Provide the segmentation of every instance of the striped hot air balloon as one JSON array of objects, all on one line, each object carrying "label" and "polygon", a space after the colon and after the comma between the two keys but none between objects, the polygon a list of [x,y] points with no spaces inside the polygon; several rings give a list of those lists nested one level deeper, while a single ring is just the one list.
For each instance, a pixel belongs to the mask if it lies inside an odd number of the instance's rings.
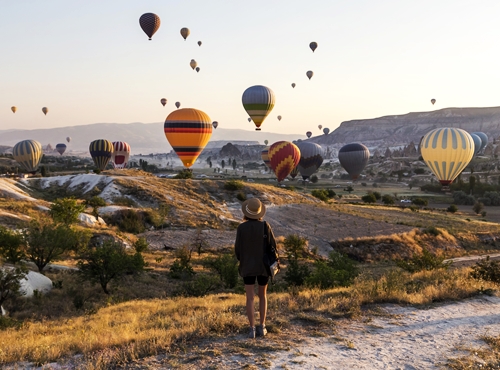
[{"label": "striped hot air balloon", "polygon": [[164,124],[164,131],[167,139],[180,159],[186,167],[191,167],[210,139],[213,126],[210,117],[205,113],[199,110],[191,108],[184,108],[172,112],[167,117]]},{"label": "striped hot air balloon", "polygon": [[89,147],[89,151],[94,162],[97,168],[102,171],[105,169],[110,160],[114,150],[113,143],[107,140],[103,139],[99,139],[91,142]]},{"label": "striped hot air balloon", "polygon": [[353,180],[356,180],[367,164],[370,156],[370,153],[368,149],[365,145],[358,143],[352,143],[343,146],[339,151],[338,158],[341,165],[349,174]]},{"label": "striped hot air balloon", "polygon": [[161,22],[159,16],[153,13],[146,13],[141,16],[139,20],[140,26],[144,32],[145,32],[149,39],[150,40],[155,33],[159,28]]},{"label": "striped hot air balloon", "polygon": [[464,130],[457,128],[438,128],[427,133],[422,139],[421,150],[423,160],[435,175],[443,186],[448,186],[462,171],[469,163],[474,154],[474,142],[472,137]]},{"label": "striped hot air balloon", "polygon": [[15,145],[13,148],[13,157],[27,172],[34,173],[37,171],[40,162],[43,155],[42,146],[38,141],[32,140],[23,140]]},{"label": "striped hot air balloon", "polygon": [[321,146],[317,144],[308,142],[303,141],[296,143],[300,151],[300,160],[297,168],[301,175],[304,180],[305,180],[315,173],[319,168],[323,161],[323,150]]},{"label": "striped hot air balloon", "polygon": [[278,141],[270,146],[268,154],[269,156],[271,168],[274,172],[279,182],[280,182],[286,178],[298,164],[300,160],[300,151],[298,147],[294,144],[290,142],[286,141]]},{"label": "striped hot air balloon", "polygon": [[480,153],[484,148],[485,148],[488,143],[488,136],[483,132],[473,132],[473,134],[477,135],[481,140],[481,146],[479,150]]},{"label": "striped hot air balloon", "polygon": [[111,158],[112,163],[114,168],[119,169],[127,168],[126,167],[128,163],[130,154],[130,146],[128,143],[120,141],[112,142],[113,146],[113,152]]},{"label": "striped hot air balloon", "polygon": [[261,158],[263,161],[265,165],[268,169],[271,169],[269,157],[268,153],[269,149],[269,146],[266,146],[261,152]]},{"label": "striped hot air balloon", "polygon": [[260,127],[263,122],[275,105],[275,97],[273,91],[267,87],[260,85],[256,85],[248,88],[244,91],[242,98],[243,107],[253,121],[256,127],[256,130],[261,130]]},{"label": "striped hot air balloon", "polygon": [[56,151],[61,155],[63,155],[67,148],[67,145],[63,143],[60,143],[56,145]]}]

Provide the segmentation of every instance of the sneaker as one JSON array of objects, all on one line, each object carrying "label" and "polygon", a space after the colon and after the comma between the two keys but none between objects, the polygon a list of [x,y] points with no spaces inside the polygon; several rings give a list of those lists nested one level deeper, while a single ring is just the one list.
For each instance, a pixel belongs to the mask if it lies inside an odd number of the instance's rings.
[{"label": "sneaker", "polygon": [[254,327],[250,327],[249,332],[248,338],[255,339],[256,335],[256,328]]},{"label": "sneaker", "polygon": [[262,336],[262,337],[266,335],[267,334],[267,330],[265,326],[266,325],[256,326],[256,336]]}]

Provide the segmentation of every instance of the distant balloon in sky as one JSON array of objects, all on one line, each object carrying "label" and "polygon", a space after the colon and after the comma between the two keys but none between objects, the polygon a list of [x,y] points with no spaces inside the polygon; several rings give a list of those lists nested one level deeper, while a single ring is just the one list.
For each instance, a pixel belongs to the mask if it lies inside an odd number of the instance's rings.
[{"label": "distant balloon in sky", "polygon": [[19,142],[14,146],[12,151],[13,157],[27,172],[34,173],[37,171],[40,161],[43,155],[42,146],[38,141],[32,140],[24,140]]},{"label": "distant balloon in sky", "polygon": [[62,143],[60,143],[56,145],[56,151],[61,155],[63,155],[66,150],[67,147],[66,144]]},{"label": "distant balloon in sky", "polygon": [[139,22],[142,29],[146,34],[149,38],[150,41],[152,37],[159,28],[160,26],[160,17],[153,13],[145,13],[140,17]]},{"label": "distant balloon in sky", "polygon": [[193,70],[196,68],[197,64],[197,62],[193,59],[191,59],[190,65]]},{"label": "distant balloon in sky", "polygon": [[202,45],[202,41],[198,41],[197,43],[199,47],[200,46]]},{"label": "distant balloon in sky", "polygon": [[294,83],[291,84],[292,88],[295,88],[296,84]]},{"label": "distant balloon in sky", "polygon": [[187,28],[185,27],[180,30],[181,35],[184,39],[185,41],[187,38],[190,34],[190,30]]},{"label": "distant balloon in sky", "polygon": [[436,99],[431,99],[431,103],[434,105],[436,101]]},{"label": "distant balloon in sky", "polygon": [[114,168],[118,169],[122,169],[126,167],[128,163],[131,150],[130,146],[128,143],[121,141],[117,141],[112,143],[114,149],[112,154],[111,159]]},{"label": "distant balloon in sky", "polygon": [[242,96],[242,102],[244,108],[251,118],[256,126],[256,130],[261,130],[260,127],[265,119],[272,110],[275,104],[275,97],[273,91],[268,87],[260,85],[256,85],[250,87],[245,90]]},{"label": "distant balloon in sky", "polygon": [[322,125],[318,125],[318,129],[321,130],[323,126]]},{"label": "distant balloon in sky", "polygon": [[66,141],[69,143],[71,141],[71,137],[67,136],[69,137],[66,137]]},{"label": "distant balloon in sky", "polygon": [[105,169],[110,160],[113,153],[114,149],[113,143],[107,140],[103,139],[97,139],[99,140],[92,141],[89,146],[89,151],[96,167],[101,171]]},{"label": "distant balloon in sky", "polygon": [[176,102],[175,104],[176,108],[180,108],[181,104],[180,102]]},{"label": "distant balloon in sky", "polygon": [[191,108],[184,108],[171,112],[166,119],[164,125],[165,136],[184,165],[188,168],[192,166],[207,144],[212,134],[212,122],[207,114],[199,110]]},{"label": "distant balloon in sky", "polygon": [[307,71],[306,74],[309,79],[310,80],[313,76],[314,72],[313,74],[313,71]]},{"label": "distant balloon in sky", "polygon": [[212,124],[212,125],[215,130],[218,126],[218,122],[217,121],[213,121]]},{"label": "distant balloon in sky", "polygon": [[298,147],[294,144],[290,142],[286,141],[278,141],[270,146],[268,154],[271,168],[274,172],[279,182],[283,181],[299,163],[300,159],[300,151]]},{"label": "distant balloon in sky", "polygon": [[42,112],[46,115],[48,112],[48,108],[47,107],[43,107],[42,110]]},{"label": "distant balloon in sky", "polygon": [[312,136],[312,132],[311,131],[307,131],[306,134],[307,138],[310,138]]},{"label": "distant balloon in sky", "polygon": [[264,140],[264,144],[267,145],[268,145],[269,141],[268,140]]},{"label": "distant balloon in sky", "polygon": [[488,136],[483,132],[474,132],[472,133],[480,137],[482,142],[479,151],[480,152],[485,148],[488,142]]},{"label": "distant balloon in sky", "polygon": [[16,113],[17,109],[17,107],[13,106],[12,105],[11,109],[13,113]]},{"label": "distant balloon in sky", "polygon": [[166,98],[162,98],[160,101],[163,106],[165,106],[167,103],[167,99]]},{"label": "distant balloon in sky", "polygon": [[277,118],[280,122],[282,118],[282,116],[280,115],[278,115]]},{"label": "distant balloon in sky", "polygon": [[481,138],[477,135],[473,133],[471,134],[470,134],[473,140],[474,144],[474,156],[476,156],[479,152],[481,149],[482,142]]},{"label": "distant balloon in sky", "polygon": [[368,149],[365,145],[358,143],[352,143],[343,146],[339,151],[338,156],[339,161],[341,165],[349,174],[353,180],[356,180],[360,174],[367,164],[370,156],[370,153]]},{"label": "distant balloon in sky", "polygon": [[199,72],[200,71],[200,67],[196,67],[196,72]]},{"label": "distant balloon in sky", "polygon": [[330,131],[329,128],[324,128],[323,131],[324,134],[327,135],[328,135]]},{"label": "distant balloon in sky", "polygon": [[424,161],[443,186],[448,186],[465,168],[468,165],[474,154],[474,141],[470,134],[464,130],[457,128],[437,128],[424,135],[421,145],[421,153]]},{"label": "distant balloon in sky", "polygon": [[310,49],[314,52],[318,46],[317,42],[311,42],[309,45]]},{"label": "distant balloon in sky", "polygon": [[252,120],[252,118],[250,116],[248,119],[248,122],[251,122]]}]

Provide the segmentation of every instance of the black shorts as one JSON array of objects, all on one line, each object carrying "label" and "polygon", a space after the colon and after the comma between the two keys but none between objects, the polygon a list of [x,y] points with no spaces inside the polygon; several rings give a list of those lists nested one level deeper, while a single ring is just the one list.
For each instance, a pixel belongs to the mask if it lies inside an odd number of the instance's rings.
[{"label": "black shorts", "polygon": [[265,286],[268,284],[269,278],[268,276],[246,276],[248,277],[243,277],[244,283],[246,285],[254,285],[256,280],[257,280],[259,286]]}]

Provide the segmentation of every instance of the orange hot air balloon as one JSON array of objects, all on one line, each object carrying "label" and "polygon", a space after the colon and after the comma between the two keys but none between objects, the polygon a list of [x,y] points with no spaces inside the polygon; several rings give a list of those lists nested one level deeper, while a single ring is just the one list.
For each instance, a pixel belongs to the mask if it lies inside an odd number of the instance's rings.
[{"label": "orange hot air balloon", "polygon": [[268,154],[270,162],[270,167],[274,172],[279,182],[280,182],[286,178],[298,164],[300,160],[300,151],[298,147],[294,144],[290,142],[286,141],[278,141],[270,146]]},{"label": "orange hot air balloon", "polygon": [[165,106],[167,103],[167,99],[166,98],[162,98],[160,101],[163,106]]},{"label": "orange hot air balloon", "polygon": [[164,124],[164,131],[167,139],[183,163],[187,167],[191,167],[203,150],[210,139],[213,126],[210,117],[205,113],[199,110],[191,108],[184,108],[172,112],[167,117]]}]

